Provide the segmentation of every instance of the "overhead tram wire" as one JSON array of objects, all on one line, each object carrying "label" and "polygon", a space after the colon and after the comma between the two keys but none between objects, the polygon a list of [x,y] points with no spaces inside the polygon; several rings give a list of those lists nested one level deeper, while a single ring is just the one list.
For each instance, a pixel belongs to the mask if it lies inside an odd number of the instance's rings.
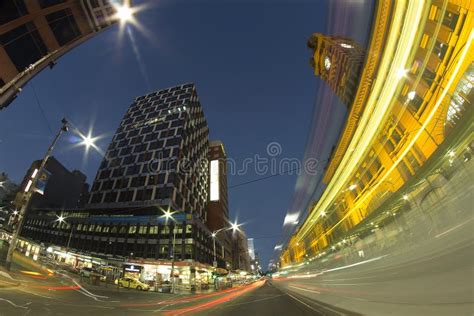
[{"label": "overhead tram wire", "polygon": [[34,96],[36,103],[47,126],[52,136],[53,134],[53,132],[50,124],[47,118],[44,110],[42,106],[40,101],[33,83],[33,81],[30,81],[30,82]]},{"label": "overhead tram wire", "polygon": [[298,171],[301,169],[301,165],[297,167],[289,170],[288,171],[276,173],[268,176],[263,177],[256,179],[251,180],[233,185],[229,186],[228,189],[230,189],[246,185],[257,182],[265,180],[270,178],[287,174],[294,171]]}]

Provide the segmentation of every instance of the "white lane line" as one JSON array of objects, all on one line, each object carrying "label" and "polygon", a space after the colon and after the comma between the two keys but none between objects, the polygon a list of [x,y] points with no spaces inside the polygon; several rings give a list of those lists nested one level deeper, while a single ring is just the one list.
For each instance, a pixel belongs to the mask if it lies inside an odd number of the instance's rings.
[{"label": "white lane line", "polygon": [[446,231],[435,236],[435,238],[438,238],[458,228],[463,226],[469,222],[474,219],[474,218],[472,218],[458,225],[451,228]]},{"label": "white lane line", "polygon": [[[0,301],[4,301],[8,303],[17,308],[27,309],[29,307],[23,306],[18,305],[7,299],[1,298],[0,297]],[[30,302],[28,303],[24,304],[27,305],[31,304],[31,302]]]},{"label": "white lane line", "polygon": [[[347,315],[339,311],[331,308],[324,305],[319,304],[313,301],[310,301],[314,304],[318,306],[323,309],[331,311],[339,315]],[[322,312],[315,309],[314,308],[303,301],[288,293],[287,293],[288,295],[297,301],[303,304],[311,309],[316,312],[320,313]]]},{"label": "white lane line", "polygon": [[387,256],[388,255],[385,255],[371,259],[363,261],[348,265],[335,268],[327,270],[324,270],[323,273],[325,273],[340,270],[345,269],[356,266],[368,263],[379,260]]},{"label": "white lane line", "polygon": [[289,286],[290,288],[294,288],[300,290],[314,293],[318,294],[322,293],[320,292],[315,290],[305,289],[307,288],[302,288],[294,286]]}]

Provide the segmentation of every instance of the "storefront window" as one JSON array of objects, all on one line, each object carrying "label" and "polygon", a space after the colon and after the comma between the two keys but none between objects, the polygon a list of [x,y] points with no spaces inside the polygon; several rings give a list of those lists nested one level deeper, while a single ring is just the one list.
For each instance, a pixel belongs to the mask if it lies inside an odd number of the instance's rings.
[{"label": "storefront window", "polygon": [[147,232],[147,226],[140,226],[139,230],[139,234],[146,234]]}]

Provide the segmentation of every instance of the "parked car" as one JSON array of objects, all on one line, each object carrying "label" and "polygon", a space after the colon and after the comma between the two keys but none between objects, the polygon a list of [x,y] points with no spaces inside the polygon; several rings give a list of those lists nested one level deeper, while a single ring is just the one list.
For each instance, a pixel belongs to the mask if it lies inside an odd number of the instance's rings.
[{"label": "parked car", "polygon": [[122,287],[131,288],[135,288],[133,289],[148,291],[150,288],[150,286],[142,282],[137,279],[131,278],[121,278],[117,280],[116,281],[115,283]]}]

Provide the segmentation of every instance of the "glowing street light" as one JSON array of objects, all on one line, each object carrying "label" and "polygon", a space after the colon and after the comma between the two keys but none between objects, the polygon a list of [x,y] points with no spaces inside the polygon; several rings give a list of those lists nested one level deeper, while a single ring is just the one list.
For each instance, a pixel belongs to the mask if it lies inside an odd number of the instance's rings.
[{"label": "glowing street light", "polygon": [[86,148],[90,148],[88,147],[94,146],[94,139],[89,136],[87,136],[83,137],[83,139],[82,144],[86,146]]},{"label": "glowing street light", "polygon": [[61,214],[60,217],[59,215],[57,221],[61,223],[63,223],[65,220],[65,216],[64,218]]},{"label": "glowing street light", "polygon": [[349,186],[349,190],[352,191],[356,189],[357,187],[357,185],[355,184],[353,184]]},{"label": "glowing street light", "polygon": [[116,15],[119,20],[123,23],[125,23],[132,20],[133,16],[133,14],[132,10],[129,6],[125,5],[116,8],[117,12]]},{"label": "glowing street light", "polygon": [[240,230],[239,227],[240,225],[241,227],[241,224],[237,224],[237,222],[233,222],[235,223],[231,223],[231,228],[233,232],[235,232],[239,230]]}]

